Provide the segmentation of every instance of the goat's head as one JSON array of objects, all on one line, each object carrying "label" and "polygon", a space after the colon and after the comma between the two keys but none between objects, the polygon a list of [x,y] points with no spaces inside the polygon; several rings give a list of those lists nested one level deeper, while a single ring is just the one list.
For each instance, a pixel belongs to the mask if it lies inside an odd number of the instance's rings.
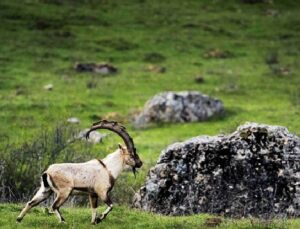
[{"label": "goat's head", "polygon": [[133,140],[127,132],[125,127],[121,125],[114,121],[101,120],[101,121],[94,123],[92,127],[90,129],[86,134],[86,138],[88,138],[90,133],[91,132],[98,129],[107,129],[112,131],[118,134],[123,140],[126,146],[126,148],[119,145],[119,148],[122,150],[126,164],[132,167],[134,173],[135,175],[136,169],[136,168],[140,168],[143,164],[138,155],[136,152],[136,148],[135,148]]},{"label": "goat's head", "polygon": [[119,149],[123,158],[125,164],[132,167],[137,167],[137,168],[141,167],[142,163],[139,157],[138,158],[138,154],[137,156],[133,156],[128,150],[126,146],[121,146],[123,145],[119,144],[118,143]]}]

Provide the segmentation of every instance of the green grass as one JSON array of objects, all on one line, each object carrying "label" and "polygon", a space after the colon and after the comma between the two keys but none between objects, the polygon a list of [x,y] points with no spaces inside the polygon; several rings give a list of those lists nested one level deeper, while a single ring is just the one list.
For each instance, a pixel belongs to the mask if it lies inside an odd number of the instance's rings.
[{"label": "green grass", "polygon": [[[206,224],[212,219],[217,217],[205,214],[191,216],[175,217],[164,216],[142,212],[137,210],[122,206],[116,206],[106,219],[101,224],[92,227],[111,228],[149,228],[172,229],[176,228],[180,229],[185,228],[198,228],[204,229],[213,228]],[[63,208],[61,211],[67,223],[65,224],[59,224],[55,215],[47,215],[44,208],[35,208],[26,216],[20,224],[16,224],[15,220],[22,207],[21,205],[9,204],[0,205],[0,222],[1,228],[82,228],[87,228],[92,226],[90,222],[91,218],[91,210],[87,208]],[[287,228],[296,229],[300,227],[300,220],[296,219],[288,220],[281,220],[267,221],[252,219],[245,219],[241,220],[231,219],[221,219],[221,223],[213,227],[219,229],[228,229],[239,228],[244,229],[248,228],[265,229],[283,229]],[[99,209],[104,211],[104,208]]]},{"label": "green grass", "polygon": [[[24,1],[10,0],[1,0],[0,8],[0,146],[4,146],[6,141],[4,136],[8,136],[11,143],[21,144],[32,139],[44,128],[53,128],[59,122],[73,116],[80,118],[80,127],[86,128],[98,117],[103,117],[112,112],[117,112],[125,122],[136,143],[139,152],[145,164],[136,181],[131,174],[124,173],[114,191],[122,193],[121,187],[126,184],[136,189],[141,186],[150,167],[154,165],[162,149],[173,142],[180,141],[199,135],[213,135],[232,132],[239,124],[249,121],[287,126],[291,132],[300,135],[300,86],[299,68],[300,38],[299,2],[290,0],[284,1],[274,0],[272,4],[246,5],[237,0],[223,1],[219,0],[187,1],[125,0],[121,2],[116,0],[106,1],[85,0],[72,1],[28,0]],[[130,116],[140,110],[148,99],[157,93],[165,90],[196,90],[223,100],[227,112],[225,117],[199,123],[158,125],[144,130],[136,130],[131,127]],[[120,69],[117,75],[105,77],[93,74],[78,73],[73,70],[73,64],[80,62],[110,62]],[[157,224],[163,223],[168,227],[173,228],[173,218],[165,218],[129,210],[125,207],[121,207],[106,225],[115,221],[118,226],[117,219],[124,215],[138,215]],[[165,60],[155,65],[167,67],[166,73],[160,74],[144,71],[150,63],[144,61],[144,56],[153,51],[164,56]],[[280,66],[288,66],[291,72],[288,76],[275,76],[265,62],[265,58],[272,52],[277,52]],[[204,58],[204,54],[213,47],[233,53],[233,58],[221,59]],[[111,151],[119,140],[113,138],[107,142],[111,147],[94,147],[95,154],[101,157]],[[175,218],[179,225],[192,219],[191,227],[201,223],[202,215],[189,218]],[[269,9],[278,10],[278,16],[274,17],[264,14]],[[202,84],[195,83],[194,78],[201,74],[206,81]],[[54,91],[44,91],[43,86],[51,82],[54,86]],[[49,221],[37,212],[44,223]],[[95,84],[95,88],[86,87],[91,83]],[[129,201],[132,192],[126,194]],[[83,210],[74,209],[83,220],[78,212]],[[6,217],[7,222],[14,217]],[[104,151],[96,153],[99,149]],[[140,222],[133,220],[135,224]]]}]

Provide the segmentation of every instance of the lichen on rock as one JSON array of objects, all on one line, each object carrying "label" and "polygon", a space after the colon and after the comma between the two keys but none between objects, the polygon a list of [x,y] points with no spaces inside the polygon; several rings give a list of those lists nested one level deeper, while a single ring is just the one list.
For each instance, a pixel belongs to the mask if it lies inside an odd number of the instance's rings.
[{"label": "lichen on rock", "polygon": [[273,217],[300,216],[300,139],[283,127],[251,123],[246,123],[231,134],[213,137],[203,136],[196,137],[181,143],[172,144],[162,151],[157,163],[149,172],[145,183],[134,197],[134,206],[144,210],[169,215],[186,215],[198,213],[214,213],[234,217],[244,217],[251,216],[268,218]]}]

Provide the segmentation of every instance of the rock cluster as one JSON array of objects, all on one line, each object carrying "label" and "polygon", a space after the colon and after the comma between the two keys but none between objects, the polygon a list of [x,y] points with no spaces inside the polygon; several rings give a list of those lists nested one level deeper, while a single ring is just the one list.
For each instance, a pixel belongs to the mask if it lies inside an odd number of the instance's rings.
[{"label": "rock cluster", "polygon": [[214,116],[220,115],[224,113],[224,109],[222,101],[199,93],[195,91],[184,91],[182,92],[166,92],[160,93],[156,95],[147,102],[143,110],[135,119],[134,123],[136,127],[144,127],[153,122],[190,122],[203,121],[208,119]]},{"label": "rock cluster", "polygon": [[253,123],[247,123],[238,128],[235,132],[229,135],[212,137],[204,136],[196,137],[182,143],[176,143],[163,150],[157,163],[149,172],[145,184],[134,197],[134,206],[144,210],[169,215],[185,215],[197,213],[213,213],[235,217],[253,216],[258,217],[275,217],[300,216],[300,138],[288,132],[286,128],[278,126],[271,126]]}]

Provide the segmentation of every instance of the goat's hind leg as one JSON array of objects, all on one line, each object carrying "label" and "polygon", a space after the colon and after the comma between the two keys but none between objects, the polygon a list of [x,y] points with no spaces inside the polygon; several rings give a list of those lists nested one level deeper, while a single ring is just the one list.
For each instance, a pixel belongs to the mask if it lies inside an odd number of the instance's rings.
[{"label": "goat's hind leg", "polygon": [[52,191],[49,187],[45,188],[43,183],[38,191],[31,200],[32,201],[27,202],[26,206],[23,209],[17,218],[17,222],[21,222],[24,217],[28,211],[32,208],[36,206],[40,203],[46,199],[51,195]]},{"label": "goat's hind leg", "polygon": [[59,190],[59,192],[57,192],[57,196],[52,205],[52,210],[57,216],[60,222],[61,223],[65,223],[65,221],[60,212],[59,209],[68,198],[72,190],[71,189],[67,189],[65,190]]}]

